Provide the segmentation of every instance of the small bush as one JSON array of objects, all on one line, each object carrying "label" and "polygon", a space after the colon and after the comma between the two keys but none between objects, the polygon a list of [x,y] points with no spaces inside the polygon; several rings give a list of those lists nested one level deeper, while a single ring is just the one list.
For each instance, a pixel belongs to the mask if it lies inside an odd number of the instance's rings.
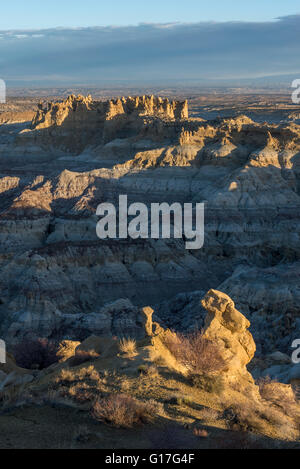
[{"label": "small bush", "polygon": [[133,339],[130,338],[126,339],[124,338],[120,340],[119,344],[119,348],[122,353],[127,355],[132,356],[136,354],[136,341]]},{"label": "small bush", "polygon": [[79,404],[84,404],[93,402],[99,390],[95,387],[91,387],[83,382],[81,383],[77,383],[73,385],[69,388],[61,392],[63,396],[71,399],[75,402]]},{"label": "small bush", "polygon": [[92,365],[87,368],[73,369],[62,369],[56,378],[54,385],[54,389],[59,393],[59,395],[65,398],[71,399],[76,402],[81,404],[85,403],[92,402],[101,395],[105,387],[96,369]]},{"label": "small bush", "polygon": [[235,406],[226,409],[223,414],[223,416],[229,429],[240,432],[244,432],[253,431],[253,427],[250,423],[254,415],[256,418],[257,414],[256,411],[253,411],[252,407],[245,406],[245,408],[239,406]]},{"label": "small bush", "polygon": [[154,365],[149,366],[147,365],[141,365],[138,369],[138,370],[142,376],[143,375],[146,376],[150,378],[155,378],[159,376],[159,373],[157,367]]},{"label": "small bush", "polygon": [[258,380],[258,384],[261,397],[266,400],[276,404],[281,407],[286,408],[292,406],[296,404],[296,400],[294,395],[292,389],[287,389],[287,386],[283,384],[271,379],[270,377],[266,377]]},{"label": "small bush", "polygon": [[191,375],[190,377],[194,386],[208,393],[213,393],[218,395],[222,393],[223,392],[225,387],[224,384],[223,379],[221,376],[215,375],[217,376],[213,376],[194,374],[196,375]]},{"label": "small bush", "polygon": [[165,339],[165,344],[175,358],[189,370],[191,374],[196,374],[211,373],[224,370],[226,364],[220,353],[216,344],[204,337],[202,331],[198,331],[188,335],[181,334],[169,336]]},{"label": "small bush", "polygon": [[181,406],[194,407],[194,403],[191,398],[187,397],[179,396],[175,396],[165,401],[168,404],[172,405]]},{"label": "small bush", "polygon": [[87,368],[83,368],[75,370],[66,368],[61,370],[55,381],[57,384],[64,385],[76,382],[84,381],[86,383],[94,382],[98,383],[100,380],[100,376],[98,372],[92,364]]},{"label": "small bush", "polygon": [[225,409],[223,416],[227,424],[228,428],[234,431],[243,432],[263,432],[265,427],[266,421],[266,415],[262,413],[268,409],[262,407],[262,406],[250,401],[242,403],[237,403],[233,404],[230,408]]},{"label": "small bush", "polygon": [[132,428],[136,425],[146,423],[152,420],[156,412],[156,406],[154,402],[150,401],[146,403],[137,400],[129,396],[122,394],[113,394],[108,397],[97,400],[93,406],[92,411],[92,415],[95,419],[112,425],[116,427]]},{"label": "small bush", "polygon": [[25,340],[15,346],[13,353],[16,360],[17,365],[23,368],[30,369],[36,369],[41,370],[47,368],[53,364],[58,362],[57,352],[58,350],[58,344],[45,338],[39,338],[35,340]]},{"label": "small bush", "polygon": [[220,419],[221,417],[221,412],[217,410],[212,408],[204,407],[201,411],[201,420],[210,421],[216,421]]}]

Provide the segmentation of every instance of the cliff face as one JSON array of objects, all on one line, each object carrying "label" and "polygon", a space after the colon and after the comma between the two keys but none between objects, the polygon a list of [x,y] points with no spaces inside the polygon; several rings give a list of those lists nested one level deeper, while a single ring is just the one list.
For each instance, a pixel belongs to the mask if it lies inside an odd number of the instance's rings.
[{"label": "cliff face", "polygon": [[67,99],[61,102],[50,102],[44,109],[41,103],[37,112],[32,121],[32,128],[37,130],[55,126],[65,125],[69,127],[75,126],[80,123],[92,125],[99,126],[99,123],[107,121],[119,116],[123,116],[127,117],[132,116],[136,118],[140,115],[147,116],[157,116],[168,119],[188,119],[188,106],[187,102],[171,101],[167,98],[163,98],[151,96],[131,97],[124,98],[102,102],[93,100],[91,96],[80,96],[70,95]]},{"label": "cliff face", "polygon": [[[254,122],[246,116],[212,120],[176,118],[187,115],[186,103],[174,103],[151,97],[125,98],[104,103],[93,101],[91,97],[71,97],[61,103],[52,103],[45,109],[39,109],[30,129],[13,133],[11,128],[0,127],[0,163],[2,170],[0,181],[0,198],[2,210],[0,216],[0,297],[1,333],[15,340],[27,324],[30,331],[50,337],[61,315],[68,314],[75,328],[75,315],[97,313],[106,303],[127,297],[134,305],[154,304],[171,300],[178,292],[186,296],[186,300],[175,299],[162,317],[167,326],[186,330],[202,323],[203,311],[187,295],[212,288],[228,293],[240,308],[249,315],[259,352],[264,353],[278,349],[287,353],[292,340],[298,336],[300,317],[298,284],[300,249],[300,152],[300,126],[284,122],[279,125]],[[129,203],[175,202],[188,203],[206,202],[205,215],[205,244],[201,251],[187,251],[182,240],[147,240],[99,241],[96,236],[96,208],[100,202],[111,202],[117,205],[119,194],[127,194]],[[265,334],[266,323],[271,333]]]},{"label": "cliff face", "polygon": [[[49,146],[54,145],[77,154],[84,149],[86,145],[106,143],[116,138],[138,133],[144,127],[144,118],[150,118],[168,121],[179,121],[188,118],[188,106],[187,101],[180,102],[153,96],[131,97],[102,102],[93,100],[91,96],[86,97],[70,95],[66,100],[59,102],[49,102],[45,108],[40,104],[37,112],[32,121],[31,128],[34,133],[26,133],[27,140],[31,138],[36,142]],[[73,136],[76,131],[76,142]]]}]

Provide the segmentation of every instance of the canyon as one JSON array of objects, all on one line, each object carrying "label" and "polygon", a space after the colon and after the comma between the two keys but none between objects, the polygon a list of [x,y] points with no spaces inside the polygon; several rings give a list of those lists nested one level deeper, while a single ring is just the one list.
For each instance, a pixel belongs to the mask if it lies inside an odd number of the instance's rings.
[{"label": "canyon", "polygon": [[[272,105],[269,97],[220,97],[215,95],[191,100],[191,111],[185,96],[159,97],[152,95],[103,99],[71,94],[66,97],[40,100],[38,96],[12,99],[0,107],[0,336],[7,348],[6,363],[0,363],[0,447],[9,447],[142,448],[299,448],[300,425],[300,365],[292,361],[293,343],[298,343],[300,329],[300,131],[298,106],[291,109],[282,98]],[[152,204],[204,207],[204,243],[201,249],[192,249],[185,229],[181,237],[128,237],[120,235],[101,240],[97,234],[101,203],[114,207],[115,220],[121,216],[124,197],[128,207],[135,203],[143,204],[150,224]],[[127,420],[123,421],[118,412],[123,407]],[[175,216],[168,221],[174,226]]]},{"label": "canyon", "polygon": [[[203,325],[204,313],[200,301],[209,289],[215,288],[229,295],[251,322],[251,329],[257,345],[257,356],[262,357],[277,351],[290,355],[292,341],[298,338],[300,329],[299,288],[300,219],[300,126],[285,115],[280,123],[255,121],[244,115],[206,119],[189,115],[188,102],[150,96],[121,98],[102,101],[88,97],[71,95],[66,99],[38,104],[30,122],[17,112],[0,126],[0,335],[11,345],[30,335],[58,340],[82,340],[92,333],[124,335],[137,332],[134,309],[148,304],[154,308],[157,319],[166,327],[187,332]],[[128,203],[141,202],[150,207],[152,203],[205,203],[205,241],[202,250],[187,250],[183,239],[134,239],[99,240],[96,233],[97,205],[108,201],[117,207],[120,194],[127,194]]]}]

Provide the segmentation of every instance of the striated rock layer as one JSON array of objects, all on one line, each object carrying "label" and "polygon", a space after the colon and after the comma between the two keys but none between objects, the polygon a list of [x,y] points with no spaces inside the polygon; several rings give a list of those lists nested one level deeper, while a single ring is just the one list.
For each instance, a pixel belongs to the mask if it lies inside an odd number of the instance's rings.
[{"label": "striated rock layer", "polygon": [[[293,338],[299,334],[299,291],[298,287],[300,244],[300,126],[294,123],[268,124],[256,123],[246,116],[208,121],[188,118],[187,102],[172,102],[153,97],[127,98],[107,102],[93,101],[91,97],[70,97],[63,102],[40,106],[30,126],[0,125],[0,334],[13,342],[29,332],[49,337],[55,336],[60,327],[66,336],[88,335],[93,327],[108,330],[101,311],[110,303],[126,297],[134,307],[158,305],[155,312],[165,325],[184,330],[203,326],[204,312],[200,302],[204,292],[212,288],[228,293],[252,322],[252,330],[261,355],[278,349],[287,354]],[[128,194],[128,202],[142,202],[148,205],[154,202],[205,202],[205,245],[200,251],[186,251],[184,240],[98,240],[96,234],[96,208],[100,202],[113,202],[117,207],[119,194]]]}]

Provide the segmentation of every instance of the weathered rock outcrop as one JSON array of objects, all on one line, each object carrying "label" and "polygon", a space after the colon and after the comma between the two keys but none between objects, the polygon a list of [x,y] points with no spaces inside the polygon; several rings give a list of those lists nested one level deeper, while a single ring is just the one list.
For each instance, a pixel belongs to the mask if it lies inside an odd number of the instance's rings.
[{"label": "weathered rock outcrop", "polygon": [[207,315],[205,320],[204,337],[214,342],[217,346],[220,354],[224,361],[226,366],[222,373],[230,384],[238,383],[241,389],[246,385],[254,384],[253,378],[246,368],[254,356],[256,350],[256,346],[251,333],[248,330],[250,323],[235,307],[234,303],[229,296],[221,292],[214,290],[210,290],[206,295],[202,301],[202,306],[207,310]]},{"label": "weathered rock outcrop", "polygon": [[188,118],[188,106],[187,101],[182,102],[176,101],[170,102],[168,98],[163,98],[151,96],[131,97],[105,101],[94,101],[90,95],[88,97],[71,95],[66,100],[59,102],[49,102],[46,108],[39,104],[39,109],[32,121],[32,128],[37,130],[55,126],[60,126],[64,124],[68,127],[78,126],[82,123],[85,127],[88,124],[97,128],[97,123],[112,119],[123,114],[128,116],[134,113],[137,115],[157,115],[161,117],[172,119],[184,119]]},{"label": "weathered rock outcrop", "polygon": [[[31,131],[27,130],[20,135],[20,142],[33,141],[43,145],[53,145],[77,153],[82,152],[87,145],[105,144],[119,137],[129,136],[141,132],[145,127],[148,117],[160,122],[164,120],[172,122],[180,121],[188,118],[188,106],[187,101],[179,102],[152,96],[131,97],[105,101],[94,101],[90,95],[86,97],[71,95],[65,100],[60,102],[49,102],[44,109],[42,103],[32,121]],[[74,141],[74,133],[76,133],[76,138]]]},{"label": "weathered rock outcrop", "polygon": [[39,312],[33,313],[25,312],[17,317],[11,325],[5,335],[9,344],[16,344],[23,338],[29,338],[48,337],[53,339],[62,341],[59,354],[62,359],[72,353],[73,341],[80,340],[84,340],[91,335],[95,335],[101,337],[132,337],[138,339],[142,339],[146,336],[150,336],[159,331],[159,325],[152,321],[153,310],[149,307],[142,308],[134,306],[128,299],[120,299],[101,308],[96,312],[88,314],[65,314],[58,310],[50,303],[46,306],[42,318]]}]

